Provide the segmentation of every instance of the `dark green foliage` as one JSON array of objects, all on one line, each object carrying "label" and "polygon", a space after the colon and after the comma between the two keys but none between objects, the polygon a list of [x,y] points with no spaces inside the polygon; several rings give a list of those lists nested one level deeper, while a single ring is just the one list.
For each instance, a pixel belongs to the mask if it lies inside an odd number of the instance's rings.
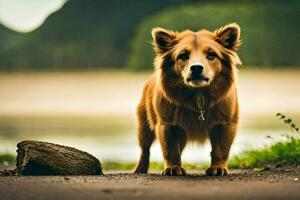
[{"label": "dark green foliage", "polygon": [[108,1],[98,0],[69,0],[62,9],[50,16],[40,28],[30,33],[22,34],[11,31],[0,25],[0,69],[4,70],[23,69],[73,69],[78,68],[85,69],[99,67],[105,68],[110,67],[123,67],[126,60],[129,54],[129,43],[132,36],[139,21],[145,16],[152,14],[169,5],[187,2],[192,0],[128,0],[124,1],[120,0],[112,0]]},{"label": "dark green foliage", "polygon": [[148,69],[152,70],[153,52],[150,42],[152,41],[150,32],[153,27],[160,26],[169,29],[180,31],[186,29],[191,29],[195,31],[206,28],[212,31],[223,25],[231,22],[235,22],[239,23],[242,29],[242,45],[240,49],[240,55],[242,60],[245,65],[266,66],[273,66],[300,65],[300,55],[296,43],[299,39],[300,26],[296,25],[300,19],[300,1],[235,1],[231,1],[208,3],[196,3],[170,7],[151,16],[146,17],[140,24],[137,29],[136,35],[132,41],[131,54],[128,61],[128,65],[133,69],[139,70]]},{"label": "dark green foliage", "polygon": [[242,33],[243,45],[241,49],[241,57],[246,65],[262,65],[266,66],[293,65],[300,65],[300,57],[297,44],[299,38],[300,26],[298,26],[300,9],[300,1],[294,0],[253,1],[249,0],[215,0],[211,1],[205,0],[129,0],[125,1],[119,0],[104,1],[100,0],[70,0],[57,12],[51,15],[40,28],[30,33],[22,34],[11,31],[0,25],[0,69],[4,70],[27,69],[80,69],[114,67],[123,67],[127,64],[130,68],[139,70],[152,69],[153,54],[150,43],[150,31],[155,25],[178,30],[189,28],[196,30],[204,27],[212,30],[229,22],[236,21],[242,26]]}]

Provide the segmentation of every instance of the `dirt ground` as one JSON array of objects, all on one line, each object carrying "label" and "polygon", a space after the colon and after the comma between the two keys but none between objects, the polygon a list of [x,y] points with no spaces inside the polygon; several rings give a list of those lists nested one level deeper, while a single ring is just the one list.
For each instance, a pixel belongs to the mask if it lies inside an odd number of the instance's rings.
[{"label": "dirt ground", "polygon": [[79,199],[92,200],[108,200],[125,199],[132,200],[137,199],[141,200],[166,199],[178,200],[197,199],[202,199],[206,200],[215,199],[229,200],[262,199],[283,200],[287,199],[292,200],[300,199],[300,166],[296,167],[288,167],[275,169],[267,171],[256,172],[248,170],[242,170],[234,171],[231,175],[224,177],[209,177],[205,176],[203,171],[193,171],[188,175],[184,177],[164,177],[159,174],[135,175],[128,173],[110,172],[103,176],[26,176],[0,176],[0,200],[33,200],[35,199],[48,200],[70,199],[75,200]]}]

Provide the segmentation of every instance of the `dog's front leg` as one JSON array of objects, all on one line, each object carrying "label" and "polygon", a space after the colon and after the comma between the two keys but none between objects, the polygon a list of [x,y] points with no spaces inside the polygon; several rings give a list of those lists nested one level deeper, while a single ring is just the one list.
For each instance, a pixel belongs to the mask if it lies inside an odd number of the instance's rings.
[{"label": "dog's front leg", "polygon": [[170,176],[178,176],[187,174],[185,169],[181,167],[181,153],[185,146],[187,141],[186,136],[184,132],[180,127],[172,125],[166,125],[158,124],[156,128],[156,132],[161,145],[162,151],[164,158],[165,163],[165,167],[162,173],[163,175]]},{"label": "dog's front leg", "polygon": [[221,124],[217,125],[210,130],[209,136],[211,144],[212,149],[211,154],[211,165],[206,171],[206,175],[211,176],[215,175],[219,176],[226,175],[229,173],[227,166],[227,161],[232,143],[234,138],[236,134],[237,125],[235,123],[231,123],[229,124]]}]

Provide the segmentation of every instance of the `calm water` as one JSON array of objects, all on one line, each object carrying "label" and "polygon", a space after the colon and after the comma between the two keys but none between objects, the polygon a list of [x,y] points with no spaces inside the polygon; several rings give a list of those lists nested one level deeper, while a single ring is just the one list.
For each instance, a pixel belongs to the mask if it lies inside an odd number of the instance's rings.
[{"label": "calm water", "polygon": [[[71,117],[58,117],[53,120],[53,118],[34,117],[34,118],[17,118],[2,119],[0,130],[0,138],[1,142],[0,151],[15,152],[16,143],[23,140],[38,140],[52,142],[72,146],[86,151],[103,160],[135,161],[137,159],[139,150],[138,147],[135,126],[133,122],[127,119],[114,119],[110,118],[106,119],[100,118],[75,118]],[[281,134],[286,133],[286,130],[260,129],[240,129],[232,149],[232,154],[236,154],[246,149],[253,148],[258,148],[279,140],[284,138]],[[188,162],[209,161],[210,144],[200,145],[196,144],[189,144],[183,154],[183,160]],[[161,161],[162,159],[161,151],[158,142],[155,142],[151,152],[152,160]],[[121,120],[124,123],[117,123]],[[81,125],[80,121],[84,121]],[[128,124],[124,124],[125,120]]]},{"label": "calm water", "polygon": [[[89,73],[44,73],[32,74],[28,73],[14,74],[0,74],[0,152],[11,152],[15,153],[16,145],[19,141],[31,139],[52,142],[72,146],[86,151],[103,160],[137,161],[139,151],[136,138],[135,107],[138,102],[142,88],[148,74],[135,74],[115,72],[91,72]],[[241,107],[241,123],[238,134],[232,149],[232,155],[237,154],[242,151],[251,148],[259,148],[285,138],[281,135],[289,132],[274,116],[277,111],[287,113],[299,122],[300,117],[299,94],[293,91],[300,91],[299,71],[248,71],[240,73],[239,84],[239,95]],[[208,161],[210,148],[209,144],[204,145],[190,144],[183,153],[183,161],[190,162],[203,162]],[[151,155],[153,161],[161,161],[162,157],[158,141],[152,146]]]}]

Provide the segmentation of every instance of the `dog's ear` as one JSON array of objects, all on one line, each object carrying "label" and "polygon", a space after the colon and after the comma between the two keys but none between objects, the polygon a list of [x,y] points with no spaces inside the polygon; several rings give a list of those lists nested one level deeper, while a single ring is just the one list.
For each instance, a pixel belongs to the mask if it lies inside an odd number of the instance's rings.
[{"label": "dog's ear", "polygon": [[176,38],[177,34],[177,33],[172,31],[166,30],[162,28],[156,27],[157,28],[153,28],[151,34],[152,34],[153,42],[153,46],[156,53],[165,53],[165,52],[170,50],[177,42]]},{"label": "dog's ear", "polygon": [[216,37],[216,41],[220,44],[226,48],[236,51],[238,51],[237,50],[241,43],[240,40],[240,27],[239,25],[235,23],[232,23],[221,27],[215,31]]}]

